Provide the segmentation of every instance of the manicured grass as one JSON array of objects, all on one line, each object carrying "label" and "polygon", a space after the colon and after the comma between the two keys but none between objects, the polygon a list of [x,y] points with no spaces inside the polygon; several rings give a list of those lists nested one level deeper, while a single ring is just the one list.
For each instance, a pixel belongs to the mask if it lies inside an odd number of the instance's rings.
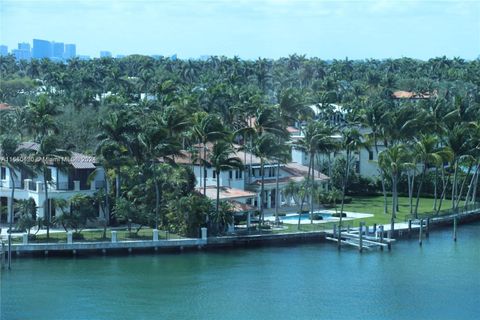
[{"label": "manicured grass", "polygon": [[[390,223],[391,215],[391,197],[387,197],[388,209],[388,213],[384,215],[384,201],[383,196],[376,196],[372,197],[353,197],[352,202],[344,205],[344,211],[350,212],[365,213],[373,214],[374,216],[369,218],[365,218],[346,221],[342,224],[358,227],[359,222],[364,222],[368,225],[379,224],[386,224]],[[405,222],[410,216],[410,209],[408,197],[399,197],[399,210],[397,214],[396,222]],[[315,231],[333,228],[333,221],[332,223],[310,224],[302,224],[300,227],[300,231]],[[426,198],[420,198],[418,210],[418,214],[425,213],[429,213],[433,211],[433,207],[434,199]],[[273,232],[298,232],[297,225],[284,224],[285,229]],[[451,207],[451,200],[446,200],[442,202],[442,208],[447,209]],[[340,205],[337,205],[337,210],[340,211]],[[415,206],[415,197],[413,200],[413,206]]]},{"label": "manicured grass", "polygon": [[[134,240],[153,240],[153,229],[149,228],[142,228],[136,235],[133,228],[131,233],[126,229],[115,229],[117,232],[117,241]],[[74,239],[73,242],[86,242],[111,241],[111,229],[107,229],[106,238],[103,238],[103,230],[87,230],[80,232],[84,239]],[[67,236],[66,232],[51,232],[49,242],[52,243],[67,243]],[[28,240],[31,243],[46,243],[47,239],[46,234],[35,235],[35,239]],[[159,240],[163,240],[167,239],[167,234],[164,230],[159,230]],[[173,233],[168,233],[168,239],[177,239],[182,238],[178,235]],[[13,238],[13,243],[22,243],[22,238]]]}]

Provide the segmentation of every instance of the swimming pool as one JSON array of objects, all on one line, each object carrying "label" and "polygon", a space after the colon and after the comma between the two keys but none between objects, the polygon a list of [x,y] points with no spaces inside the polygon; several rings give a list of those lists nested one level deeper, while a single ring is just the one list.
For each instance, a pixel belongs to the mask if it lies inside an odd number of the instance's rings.
[{"label": "swimming pool", "polygon": [[[314,215],[321,216],[323,219],[320,220],[328,220],[332,218],[332,213],[325,211],[314,211]],[[294,214],[289,214],[285,216],[279,218],[283,221],[298,221],[299,215],[298,213]],[[300,220],[303,221],[310,220],[310,214],[308,213],[304,213],[300,215]]]}]

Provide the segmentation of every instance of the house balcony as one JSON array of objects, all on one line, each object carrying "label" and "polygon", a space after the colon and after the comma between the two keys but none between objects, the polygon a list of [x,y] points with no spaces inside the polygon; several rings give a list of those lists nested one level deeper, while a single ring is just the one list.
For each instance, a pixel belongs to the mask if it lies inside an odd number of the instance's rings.
[{"label": "house balcony", "polygon": [[[104,181],[95,181],[88,185],[82,185],[80,181],[72,181],[70,182],[53,182],[48,184],[48,192],[61,192],[84,191],[95,191],[105,187]],[[37,193],[44,192],[44,183],[41,181],[34,181],[31,179],[24,179],[23,182],[17,181],[15,183],[15,189],[20,190],[24,190],[30,192],[35,192]],[[11,190],[11,182],[7,180],[0,180],[0,188],[4,191]]]}]

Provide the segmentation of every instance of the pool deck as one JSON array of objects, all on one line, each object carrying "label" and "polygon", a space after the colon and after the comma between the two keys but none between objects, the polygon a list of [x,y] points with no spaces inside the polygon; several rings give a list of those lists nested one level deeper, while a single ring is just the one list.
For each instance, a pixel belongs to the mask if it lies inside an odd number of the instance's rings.
[{"label": "pool deck", "polygon": [[[349,212],[345,211],[343,212],[348,215],[341,220],[344,221],[351,221],[357,219],[367,218],[375,216],[373,214],[363,213]],[[281,221],[285,224],[290,224],[294,225],[298,224],[298,217],[298,213],[291,213],[284,216],[279,216],[280,221]],[[341,219],[338,217],[328,217],[321,220],[313,220],[312,224],[322,224],[332,222],[337,222]],[[338,213],[334,210],[318,210],[313,213],[326,213],[331,214]],[[300,221],[300,224],[311,224],[309,217],[305,214],[306,218],[302,218]],[[265,219],[266,221],[275,222],[275,216],[266,216]],[[297,219],[283,219],[286,217],[296,217]]]}]

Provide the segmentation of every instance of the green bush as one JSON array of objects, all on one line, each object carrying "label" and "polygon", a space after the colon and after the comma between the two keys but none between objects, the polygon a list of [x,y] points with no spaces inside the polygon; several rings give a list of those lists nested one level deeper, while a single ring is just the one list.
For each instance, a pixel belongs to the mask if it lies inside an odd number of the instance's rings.
[{"label": "green bush", "polygon": [[79,232],[73,232],[72,236],[73,240],[84,240],[84,235]]},{"label": "green bush", "polygon": [[[331,215],[334,217],[340,217],[340,213],[335,213]],[[347,214],[346,213],[342,213],[341,217],[342,216],[343,217],[347,217]]]}]

